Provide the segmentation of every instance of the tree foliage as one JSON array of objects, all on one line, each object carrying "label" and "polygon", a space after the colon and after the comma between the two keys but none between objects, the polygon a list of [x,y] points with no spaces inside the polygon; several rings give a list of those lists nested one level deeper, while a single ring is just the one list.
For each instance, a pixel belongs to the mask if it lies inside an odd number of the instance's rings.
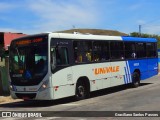
[{"label": "tree foliage", "polygon": [[141,35],[137,32],[134,32],[130,33],[130,36],[137,37],[152,38],[156,38],[158,41],[157,46],[159,50],[160,48],[160,36],[159,35],[151,34],[141,33]]},{"label": "tree foliage", "polygon": [[0,48],[0,57],[4,57],[5,55],[5,49],[4,48]]}]

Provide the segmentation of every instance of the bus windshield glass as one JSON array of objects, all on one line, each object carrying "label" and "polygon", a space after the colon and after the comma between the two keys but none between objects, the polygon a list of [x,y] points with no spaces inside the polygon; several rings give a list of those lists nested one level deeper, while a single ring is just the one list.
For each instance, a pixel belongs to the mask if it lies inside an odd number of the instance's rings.
[{"label": "bus windshield glass", "polygon": [[12,84],[19,85],[35,85],[39,83],[44,77],[47,73],[48,67],[48,54],[47,50],[48,50],[47,38],[43,36],[43,37],[30,38],[18,40],[13,41],[10,48],[10,55],[9,68],[10,76],[12,80]]}]

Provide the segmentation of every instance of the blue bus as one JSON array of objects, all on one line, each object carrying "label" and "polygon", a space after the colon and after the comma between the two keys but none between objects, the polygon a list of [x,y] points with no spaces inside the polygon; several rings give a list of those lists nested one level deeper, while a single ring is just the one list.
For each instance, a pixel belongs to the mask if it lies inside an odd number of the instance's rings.
[{"label": "blue bus", "polygon": [[87,35],[79,34],[52,33],[46,33],[40,34],[27,36],[13,40],[11,43],[9,55],[9,70],[10,84],[11,96],[15,98],[41,100],[53,100],[71,96],[75,96],[77,100],[83,99],[89,97],[90,92],[111,87],[119,85],[127,84],[131,84],[135,87],[138,87],[140,83],[140,80],[144,80],[148,78],[158,74],[158,68],[157,45],[157,40],[153,38],[124,37],[118,36]]}]

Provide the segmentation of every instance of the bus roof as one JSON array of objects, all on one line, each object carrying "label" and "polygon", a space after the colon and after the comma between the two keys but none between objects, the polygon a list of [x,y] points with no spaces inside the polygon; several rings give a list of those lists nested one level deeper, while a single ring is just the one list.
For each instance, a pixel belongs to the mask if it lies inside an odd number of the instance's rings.
[{"label": "bus roof", "polygon": [[142,38],[138,37],[122,36],[114,36],[100,35],[96,35],[88,34],[90,35],[86,34],[80,34],[64,33],[50,33],[50,36],[55,38],[59,38],[74,39],[81,39],[88,40],[86,39],[90,40],[88,39],[97,40],[114,40],[125,41],[129,41],[144,42],[156,42],[158,41],[154,38]]},{"label": "bus roof", "polygon": [[99,40],[121,40],[123,39],[119,36],[112,36],[100,35],[96,35],[88,34],[90,35],[86,34],[79,34],[65,33],[51,33],[50,36],[55,38],[59,38],[74,39],[81,39],[88,40],[86,39]]},{"label": "bus roof", "polygon": [[121,38],[124,40],[122,41],[132,41],[141,42],[139,41],[146,42],[156,42],[158,41],[154,38],[147,38],[133,37],[129,37],[125,36]]},{"label": "bus roof", "polygon": [[124,41],[128,41],[143,42],[156,42],[158,41],[154,38],[142,38],[138,37],[122,36],[114,36],[100,35],[84,34],[80,34],[64,33],[53,33],[49,32],[51,33],[44,33],[32,35],[28,35],[17,39],[20,39],[30,37],[34,37],[38,36],[47,35],[47,34],[51,37],[56,38],[60,38],[73,39],[77,39],[88,40],[92,39],[93,40],[111,40]]}]

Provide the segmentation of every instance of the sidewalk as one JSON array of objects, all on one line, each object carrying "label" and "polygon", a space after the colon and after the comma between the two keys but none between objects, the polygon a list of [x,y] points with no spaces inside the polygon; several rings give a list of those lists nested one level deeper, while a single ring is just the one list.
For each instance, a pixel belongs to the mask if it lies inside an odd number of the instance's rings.
[{"label": "sidewalk", "polygon": [[23,101],[20,99],[12,99],[11,96],[0,96],[0,104],[12,102],[14,102]]}]

